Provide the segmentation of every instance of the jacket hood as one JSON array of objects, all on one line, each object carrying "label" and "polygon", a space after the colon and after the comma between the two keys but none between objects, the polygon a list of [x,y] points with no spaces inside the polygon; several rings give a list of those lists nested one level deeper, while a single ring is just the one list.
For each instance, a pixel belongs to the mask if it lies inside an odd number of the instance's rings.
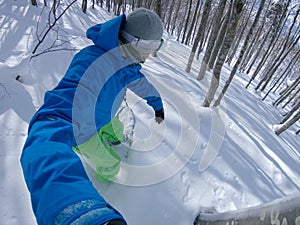
[{"label": "jacket hood", "polygon": [[121,15],[121,16],[116,17],[104,23],[100,24],[98,24],[89,28],[86,33],[87,38],[91,39],[95,45],[107,51],[108,51],[118,46],[118,36],[120,28],[125,22],[126,21],[126,17],[125,15]]}]

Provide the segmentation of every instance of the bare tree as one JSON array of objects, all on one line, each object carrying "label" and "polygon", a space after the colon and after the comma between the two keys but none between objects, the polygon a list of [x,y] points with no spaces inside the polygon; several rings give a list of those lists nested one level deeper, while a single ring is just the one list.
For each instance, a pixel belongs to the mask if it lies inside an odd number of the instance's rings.
[{"label": "bare tree", "polygon": [[[269,30],[267,34],[268,38],[270,35],[271,39],[267,47],[266,48],[267,50],[262,57],[259,63],[246,86],[246,88],[248,88],[252,81],[255,79],[262,68],[267,61],[276,45],[276,44],[281,32],[278,31],[283,30],[284,25],[287,18],[288,6],[290,5],[291,1],[292,0],[288,0],[282,10],[272,10],[276,12],[274,13],[272,17],[271,15],[272,23]],[[279,4],[281,2],[277,2],[276,5],[277,3]]]},{"label": "bare tree", "polygon": [[250,1],[248,5],[252,7],[249,10],[247,7],[243,10],[246,12],[250,11],[249,12],[247,16],[247,13],[244,13],[241,18],[240,21],[241,24],[239,30],[237,30],[237,34],[233,43],[233,45],[231,48],[226,61],[227,61],[228,64],[231,64],[233,59],[235,55],[238,51],[238,48],[240,44],[243,39],[242,37],[243,37],[248,27],[253,14],[254,9],[257,4],[257,0],[254,0],[251,6]]},{"label": "bare tree", "polygon": [[[36,52],[39,47],[43,42],[46,38],[50,31],[53,30],[57,23],[67,11],[77,0],[73,0],[61,13],[62,14],[57,15],[56,12],[57,9],[60,4],[60,1],[54,1],[54,2],[49,13],[47,26],[45,32],[43,32],[40,34],[37,33],[37,38],[38,42],[36,46],[34,48],[32,52],[33,56],[31,57],[35,57],[43,53],[53,51],[53,45],[48,49],[44,51],[41,53],[36,54]],[[38,33],[38,29],[39,23],[38,21],[37,27],[37,31]],[[53,14],[53,17],[51,17],[51,14]],[[51,18],[53,18],[53,22],[52,20]],[[59,50],[61,50],[60,48]]]},{"label": "bare tree", "polygon": [[167,22],[166,20],[167,26],[166,26],[167,28],[168,33],[170,31],[172,16],[174,14],[174,10],[173,12],[175,4],[175,0],[172,0],[170,4],[168,15]]},{"label": "bare tree", "polygon": [[[274,90],[278,89],[283,82],[288,76],[293,68],[299,60],[300,58],[300,50],[298,50],[298,51],[288,64],[285,69],[281,75],[278,75],[278,77],[274,82],[272,86],[265,95],[262,99],[263,100],[265,100],[270,93]],[[278,87],[275,89],[276,85]]]},{"label": "bare tree", "polygon": [[263,77],[257,86],[256,89],[257,90],[259,89],[262,84],[262,86],[261,91],[263,91],[266,87],[269,82],[272,78],[276,71],[283,62],[287,57],[289,54],[297,44],[300,39],[300,25],[298,28],[298,33],[294,40],[292,40],[293,38],[291,37],[292,33],[292,31],[297,23],[298,17],[300,14],[300,6],[294,17],[294,20],[291,25],[287,35],[283,44],[277,55],[276,54],[272,61],[268,66],[267,69],[264,74]]},{"label": "bare tree", "polygon": [[[179,25],[177,27],[177,41],[179,41],[181,35],[184,28],[185,20],[183,19],[181,19]],[[182,18],[186,18],[186,16],[188,13],[188,8],[189,8],[187,3],[186,2],[185,7],[184,14]]]},{"label": "bare tree", "polygon": [[220,0],[218,7],[214,16],[213,24],[212,27],[209,39],[203,60],[202,61],[199,73],[197,78],[198,80],[202,80],[208,67],[209,60],[211,56],[215,42],[216,39],[221,26],[221,18],[222,18],[226,3],[226,0]]},{"label": "bare tree", "polygon": [[[161,0],[155,0],[155,11],[160,18],[162,18],[162,5]],[[157,57],[157,51],[154,51],[152,54],[153,57]]]},{"label": "bare tree", "polygon": [[298,111],[294,116],[280,127],[280,128],[275,131],[276,135],[279,135],[290,127],[296,122],[300,119],[300,111]]},{"label": "bare tree", "polygon": [[219,52],[222,47],[222,44],[226,35],[228,27],[229,20],[231,15],[231,10],[229,9],[225,16],[225,17],[220,30],[217,38],[214,45],[213,50],[210,57],[208,65],[208,68],[212,69],[213,68],[217,57]]},{"label": "bare tree", "polygon": [[179,16],[178,17],[179,13],[179,12],[182,0],[179,0],[176,10],[174,14],[172,26],[171,34],[172,36],[174,32],[176,28],[176,26],[177,20]]},{"label": "bare tree", "polygon": [[280,97],[273,103],[274,106],[278,106],[280,104],[285,100],[286,100],[291,93],[295,90],[300,83],[300,75],[295,81],[282,92]]},{"label": "bare tree", "polygon": [[185,41],[187,31],[190,18],[191,14],[191,12],[193,1],[191,0],[189,0],[188,8],[187,17],[185,20],[185,23],[183,33],[182,39],[181,43],[184,43]]},{"label": "bare tree", "polygon": [[229,86],[232,80],[235,75],[243,57],[249,41],[258,22],[263,8],[265,3],[265,0],[261,0],[260,5],[257,12],[256,16],[245,39],[242,47],[237,60],[232,70],[228,79],[225,84],[214,105],[215,106],[219,105]]},{"label": "bare tree", "polygon": [[289,98],[282,107],[283,108],[284,108],[288,105],[294,101],[296,105],[297,100],[299,100],[299,96],[298,95],[300,91],[300,87],[297,88],[299,89],[297,89],[293,92],[291,94],[289,97]]},{"label": "bare tree", "polygon": [[205,33],[205,28],[207,24],[208,18],[212,5],[212,0],[206,0],[203,10],[202,15],[201,21],[199,26],[197,34],[193,44],[192,48],[188,61],[187,65],[186,72],[190,72],[192,65],[196,52],[198,46],[201,39],[204,37]]},{"label": "bare tree", "polygon": [[194,15],[192,20],[191,25],[186,38],[184,42],[184,44],[188,45],[188,43],[192,35],[192,33],[194,29],[198,14],[198,13],[200,6],[201,0],[197,0],[197,3],[196,3]]},{"label": "bare tree", "polygon": [[[211,81],[210,87],[208,92],[203,103],[204,108],[205,107],[209,107],[219,85],[219,82],[221,70],[224,63],[227,55],[229,51],[231,44],[234,39],[236,32],[237,25],[243,8],[244,2],[244,0],[234,0],[232,4],[229,23],[229,28],[227,29],[227,33],[223,43],[222,48],[219,53],[217,61],[213,71],[213,75]],[[226,23],[222,25],[226,26]]]},{"label": "bare tree", "polygon": [[[250,73],[249,72],[254,65],[254,63],[260,54],[263,49],[263,47],[267,41],[268,35],[269,34],[265,35],[266,34],[265,30],[267,27],[266,23],[268,11],[270,7],[271,3],[271,1],[269,1],[265,10],[260,23],[257,29],[255,34],[252,36],[254,36],[250,42],[241,63],[240,70],[243,72],[247,71],[246,73]],[[248,70],[247,69],[248,66]]]}]

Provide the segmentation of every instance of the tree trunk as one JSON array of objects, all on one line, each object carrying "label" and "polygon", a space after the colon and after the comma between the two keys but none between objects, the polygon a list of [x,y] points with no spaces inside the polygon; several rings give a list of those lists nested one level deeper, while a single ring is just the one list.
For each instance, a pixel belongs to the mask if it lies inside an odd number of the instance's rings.
[{"label": "tree trunk", "polygon": [[[254,37],[249,45],[243,58],[241,64],[241,71],[244,72],[246,71],[246,68],[249,68],[251,64],[251,62],[255,62],[260,53],[262,46],[266,44],[265,43],[267,39],[265,34],[268,33],[263,29],[268,27],[266,25],[267,13],[271,5],[271,1],[270,0],[268,4],[267,4],[265,12],[263,16],[259,27],[254,35],[253,34]],[[250,67],[249,72],[251,69]]]},{"label": "tree trunk", "polygon": [[205,32],[205,28],[207,24],[208,19],[212,4],[212,0],[206,0],[203,10],[202,15],[201,21],[199,26],[197,34],[192,47],[192,50],[189,57],[187,66],[186,71],[186,72],[190,72],[196,51],[200,41],[203,36],[204,38]]},{"label": "tree trunk", "polygon": [[300,110],[295,116],[280,127],[279,129],[275,131],[276,135],[279,135],[290,127],[296,122],[300,119]]},{"label": "tree trunk", "polygon": [[82,0],[82,10],[85,14],[87,10],[87,0]]},{"label": "tree trunk", "polygon": [[214,65],[219,52],[222,47],[222,44],[223,42],[227,31],[228,25],[229,20],[231,15],[230,13],[230,9],[229,9],[225,16],[225,18],[224,20],[218,36],[209,60],[208,66],[210,69],[214,68]]},{"label": "tree trunk", "polygon": [[216,64],[213,71],[213,76],[211,81],[211,85],[207,95],[206,96],[204,101],[203,106],[207,107],[210,106],[211,102],[213,99],[215,94],[218,87],[219,80],[222,67],[224,63],[228,53],[233,40],[234,40],[239,19],[243,8],[244,2],[243,0],[235,0],[232,5],[231,14],[229,22],[229,26],[224,42],[217,59]]},{"label": "tree trunk", "polygon": [[170,5],[169,14],[167,20],[167,30],[169,33],[171,25],[172,16],[174,12],[173,11],[175,4],[175,0],[172,0],[171,4]]},{"label": "tree trunk", "polygon": [[185,42],[186,34],[188,27],[191,13],[192,3],[193,3],[192,0],[188,0],[190,1],[189,4],[188,8],[187,17],[185,21],[184,29],[181,43],[184,43]]},{"label": "tree trunk", "polygon": [[158,16],[162,19],[162,1],[160,0],[155,0],[155,11]]},{"label": "tree trunk", "polygon": [[298,90],[295,91],[295,92],[291,94],[288,101],[286,101],[286,103],[281,107],[284,108],[289,104],[296,98],[295,102],[297,102],[297,96],[300,90],[300,86],[298,89]]},{"label": "tree trunk", "polygon": [[106,6],[109,13],[111,11],[111,7],[110,0],[106,0]]},{"label": "tree trunk", "polygon": [[[162,7],[161,0],[156,0],[155,3],[155,11],[160,18],[162,19],[162,9],[161,5]],[[157,57],[157,51],[154,51],[152,54],[153,57]]]},{"label": "tree trunk", "polygon": [[176,23],[178,18],[178,15],[180,8],[182,0],[179,0],[175,13],[173,19],[174,17],[173,21],[171,34],[172,36],[174,32],[176,27]]},{"label": "tree trunk", "polygon": [[[286,79],[290,72],[296,64],[300,57],[300,49],[292,59],[288,65],[285,70],[282,74],[283,75],[278,76],[278,78],[274,83],[273,85],[262,99],[263,100],[265,100],[270,93],[274,88],[275,90],[276,92],[276,90],[281,84],[283,80],[284,81]],[[277,84],[277,88],[275,89],[275,88]],[[281,83],[280,81],[281,79]]]},{"label": "tree trunk", "polygon": [[190,28],[188,32],[187,37],[184,43],[186,45],[188,45],[188,43],[190,39],[190,38],[192,35],[193,29],[194,31],[195,24],[197,20],[198,13],[201,1],[202,0],[197,0],[197,4],[196,5],[194,14]]},{"label": "tree trunk", "polygon": [[265,91],[264,90],[279,67],[284,61],[289,54],[297,44],[299,42],[300,38],[300,32],[299,35],[295,42],[294,42],[292,46],[289,47],[289,49],[287,49],[284,55],[280,55],[280,58],[277,58],[273,60],[277,60],[273,65],[269,66],[269,69],[257,86],[255,89],[258,90],[260,86],[264,83],[264,84],[261,89],[261,91]]},{"label": "tree trunk", "polygon": [[116,8],[116,12],[115,15],[118,16],[121,14],[121,9],[123,2],[123,0],[118,0],[118,1],[117,5],[113,6]]},{"label": "tree trunk", "polygon": [[143,0],[138,0],[137,3],[137,8],[139,8],[143,6]]},{"label": "tree trunk", "polygon": [[[184,19],[181,19],[181,20],[178,27],[177,32],[178,30],[177,37],[177,41],[179,41],[182,31],[184,28]],[[188,7],[186,4],[185,11],[183,18],[185,18],[188,12]]]},{"label": "tree trunk", "polygon": [[256,90],[259,88],[262,83],[266,83],[262,86],[261,91],[265,91],[264,90],[272,78],[278,68],[282,63],[288,55],[290,51],[295,47],[298,42],[300,38],[300,33],[299,31],[298,36],[294,42],[295,43],[291,43],[291,37],[292,31],[297,22],[296,22],[300,13],[300,8],[299,8],[296,13],[294,17],[294,19],[291,25],[287,35],[285,39],[285,41],[281,49],[273,61],[264,75],[265,79],[262,79],[262,80],[256,88]]},{"label": "tree trunk", "polygon": [[[247,36],[245,40],[239,56],[237,61],[234,66],[234,67],[231,72],[229,77],[226,82],[222,90],[214,104],[214,106],[218,106],[223,98],[234,77],[239,66],[244,53],[243,51],[247,46],[248,42],[247,39],[251,38],[252,32],[249,31]],[[258,20],[259,16],[259,9],[256,16],[256,17],[252,25],[250,29],[251,30],[253,30],[256,25],[257,21],[255,21],[256,20]],[[241,7],[243,6],[241,3]],[[265,0],[261,0],[263,1]]]},{"label": "tree trunk", "polygon": [[260,61],[249,81],[247,85],[246,86],[247,89],[251,83],[256,77],[268,59],[273,50],[281,32],[279,32],[280,28],[282,31],[284,22],[283,24],[284,19],[287,19],[286,15],[289,4],[290,4],[291,0],[288,0],[287,4],[284,11],[281,16],[279,22],[273,24],[273,26],[270,26],[270,30],[267,35],[271,35],[271,39],[268,46],[266,48],[267,50]]},{"label": "tree trunk", "polygon": [[293,114],[300,108],[300,101],[296,104],[298,105],[295,105],[283,119],[280,123],[281,124],[283,124],[288,121]]},{"label": "tree trunk", "polygon": [[284,91],[281,95],[273,104],[275,106],[277,106],[285,100],[290,94],[300,83],[300,76],[292,83],[293,84],[284,90]]},{"label": "tree trunk", "polygon": [[197,78],[198,80],[202,80],[208,67],[209,60],[211,56],[215,42],[216,39],[221,26],[221,21],[225,7],[226,3],[226,0],[220,0],[220,2],[217,9],[215,14],[214,17],[213,23],[209,39],[205,53],[201,66],[199,74]]},{"label": "tree trunk", "polygon": [[241,28],[241,31],[237,32],[238,34],[236,38],[234,39],[237,40],[233,42],[233,46],[232,46],[229,54],[227,60],[226,60],[228,64],[231,64],[234,57],[237,52],[239,46],[241,41],[242,41],[245,31],[248,26],[249,22],[253,12],[254,6],[255,6],[257,2],[256,1],[258,0],[254,0],[252,4],[251,8],[247,17],[244,21],[240,21],[242,22],[240,23],[245,25]]},{"label": "tree trunk", "polygon": [[34,6],[37,6],[37,1],[35,0],[31,0],[31,4]]}]

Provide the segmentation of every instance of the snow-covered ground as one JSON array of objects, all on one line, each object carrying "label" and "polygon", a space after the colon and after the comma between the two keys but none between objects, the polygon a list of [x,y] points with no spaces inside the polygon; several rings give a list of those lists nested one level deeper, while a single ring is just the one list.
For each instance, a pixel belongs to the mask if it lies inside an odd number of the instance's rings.
[{"label": "snow-covered ground", "polygon": [[[220,212],[253,206],[297,192],[300,188],[300,137],[293,134],[296,128],[288,130],[279,137],[273,131],[274,125],[281,120],[280,109],[273,108],[268,101],[262,103],[260,94],[244,88],[248,79],[247,75],[239,75],[233,82],[219,108],[205,108],[201,106],[209,84],[209,77],[199,83],[196,79],[199,62],[195,60],[192,72],[187,75],[185,68],[190,51],[189,47],[181,45],[165,33],[166,42],[157,59],[150,57],[144,66],[143,71],[161,93],[165,106],[166,119],[160,126],[154,122],[152,110],[131,92],[127,94],[128,103],[134,112],[136,123],[134,134],[134,141],[115,183],[109,184],[100,183],[94,179],[93,173],[87,165],[87,171],[100,193],[116,208],[122,213],[130,225],[191,225],[198,211],[203,208],[213,208]],[[46,90],[53,88],[64,74],[75,52],[63,51],[44,54],[29,61],[30,52],[36,44],[35,29],[42,7],[30,7],[26,1],[8,1],[0,0],[0,142],[1,146],[0,157],[0,225],[31,225],[36,223],[31,209],[29,195],[23,177],[19,161],[22,147],[26,137],[28,122],[33,114],[43,102],[43,96]],[[79,49],[91,43],[85,37],[85,30],[90,26],[107,20],[114,17],[99,8],[88,10],[87,15],[83,14],[78,6],[71,10],[60,22],[60,26],[70,33],[66,38],[72,39],[70,45]],[[228,76],[230,67],[225,67],[222,74],[222,84]],[[127,146],[121,146],[116,148],[122,154]],[[21,83],[15,79],[19,74]]]}]

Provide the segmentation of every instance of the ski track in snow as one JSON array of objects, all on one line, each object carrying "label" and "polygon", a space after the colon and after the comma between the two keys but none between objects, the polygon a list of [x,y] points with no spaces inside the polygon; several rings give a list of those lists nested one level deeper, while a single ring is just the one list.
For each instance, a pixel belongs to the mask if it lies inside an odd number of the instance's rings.
[{"label": "ski track in snow", "polygon": [[[99,183],[94,177],[93,171],[85,164],[88,173],[95,186],[104,197],[125,216],[129,225],[191,225],[199,210],[217,211],[222,212],[257,205],[299,191],[300,185],[300,154],[299,135],[295,136],[289,129],[281,137],[277,137],[272,130],[273,124],[281,119],[280,113],[266,102],[262,102],[259,95],[251,90],[244,90],[246,77],[240,76],[234,80],[225,97],[220,108],[201,108],[209,83],[209,74],[201,83],[195,79],[199,69],[199,61],[195,60],[190,75],[184,71],[191,47],[181,45],[165,33],[166,42],[157,59],[150,57],[144,66],[143,71],[148,78],[160,88],[165,105],[166,120],[160,125],[155,124],[153,111],[142,101],[128,91],[128,102],[134,112],[136,124],[132,148],[124,146],[116,147],[126,164],[138,166],[150,166],[160,163],[177,152],[178,146],[182,147],[170,168],[181,160],[185,162],[183,167],[164,180],[152,184],[136,186],[124,185],[116,183],[109,184]],[[22,146],[26,138],[28,122],[33,114],[43,102],[43,96],[46,90],[53,88],[63,75],[74,53],[65,52],[46,54],[29,61],[28,52],[33,47],[35,38],[33,32],[41,7],[29,7],[27,2],[18,1],[10,2],[0,1],[0,101],[0,141],[1,145],[0,160],[0,174],[1,178],[0,189],[0,225],[31,225],[36,223],[30,205],[30,201],[19,162]],[[91,43],[84,38],[85,29],[97,22],[112,18],[112,15],[100,9],[88,11],[88,15],[81,13],[79,4],[62,21],[63,27],[75,37],[70,43],[78,49]],[[221,85],[223,85],[231,67],[226,66],[223,71]],[[15,80],[16,75],[21,75],[22,83]],[[196,115],[197,121],[192,120]],[[189,144],[195,140],[196,144]]]}]

